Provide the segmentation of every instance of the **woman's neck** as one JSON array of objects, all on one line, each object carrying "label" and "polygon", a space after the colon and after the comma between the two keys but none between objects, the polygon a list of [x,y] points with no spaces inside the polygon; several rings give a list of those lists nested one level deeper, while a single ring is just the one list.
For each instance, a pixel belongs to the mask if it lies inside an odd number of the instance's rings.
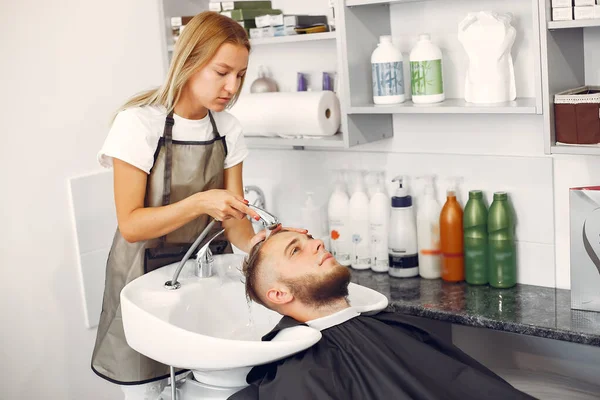
[{"label": "woman's neck", "polygon": [[186,119],[194,120],[198,120],[206,117],[208,112],[207,108],[200,105],[187,95],[185,90],[181,95],[179,100],[174,108],[174,113],[179,116]]}]

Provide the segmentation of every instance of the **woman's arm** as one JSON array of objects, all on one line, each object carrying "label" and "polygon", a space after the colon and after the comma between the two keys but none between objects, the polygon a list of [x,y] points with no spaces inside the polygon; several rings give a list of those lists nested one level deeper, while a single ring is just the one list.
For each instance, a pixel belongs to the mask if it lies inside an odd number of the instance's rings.
[{"label": "woman's arm", "polygon": [[147,181],[147,173],[131,165],[113,157],[114,179],[114,195],[119,229],[123,237],[129,242],[134,242],[156,238],[170,233],[203,214],[208,214],[215,218],[226,221],[237,218],[245,221],[249,224],[245,217],[247,213],[254,217],[259,217],[256,213],[248,208],[243,201],[243,196],[223,190],[212,190],[197,193],[181,201],[164,206],[156,207],[144,207],[144,203]]},{"label": "woman's arm", "polygon": [[[241,219],[229,219],[223,221],[223,225],[227,239],[234,245],[241,250],[247,253],[249,253],[252,247],[251,240],[255,235],[251,222],[246,218]],[[224,185],[226,190],[236,195],[243,196],[244,195],[243,188],[242,167],[243,163],[239,163],[232,167],[224,170]]]}]

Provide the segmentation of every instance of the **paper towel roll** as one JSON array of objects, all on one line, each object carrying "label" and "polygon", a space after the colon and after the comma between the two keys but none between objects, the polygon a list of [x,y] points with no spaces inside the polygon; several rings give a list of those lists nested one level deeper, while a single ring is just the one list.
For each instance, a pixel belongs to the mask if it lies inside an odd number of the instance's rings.
[{"label": "paper towel roll", "polygon": [[339,129],[341,117],[339,100],[333,91],[319,91],[317,92],[280,92],[258,93],[243,93],[229,112],[239,120],[246,136],[330,136],[335,134]]}]

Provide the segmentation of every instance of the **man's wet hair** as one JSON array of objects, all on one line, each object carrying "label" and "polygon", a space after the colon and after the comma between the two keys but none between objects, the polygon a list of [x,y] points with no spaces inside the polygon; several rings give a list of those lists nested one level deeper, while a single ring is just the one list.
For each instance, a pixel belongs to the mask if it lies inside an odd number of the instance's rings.
[{"label": "man's wet hair", "polygon": [[[267,307],[261,299],[257,291],[257,280],[260,273],[259,268],[263,261],[264,256],[261,250],[264,244],[269,239],[267,239],[255,244],[244,261],[242,270],[245,280],[245,290],[247,299],[254,302]],[[282,229],[271,234],[269,238],[285,230]]]}]

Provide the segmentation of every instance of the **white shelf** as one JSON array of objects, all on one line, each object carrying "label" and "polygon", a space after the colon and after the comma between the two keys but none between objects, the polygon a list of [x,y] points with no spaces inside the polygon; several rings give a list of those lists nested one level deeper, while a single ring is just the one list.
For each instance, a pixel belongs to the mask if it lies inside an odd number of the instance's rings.
[{"label": "white shelf", "polygon": [[354,6],[358,6],[378,4],[384,4],[403,3],[418,2],[427,1],[425,0],[346,0],[345,4],[349,7]]},{"label": "white shelf", "polygon": [[260,38],[250,39],[251,45],[266,45],[277,44],[292,43],[312,41],[323,40],[336,40],[336,32],[321,32],[323,33],[302,34],[283,36],[268,38]]},{"label": "white shelf", "polygon": [[512,102],[486,105],[468,103],[463,99],[447,99],[443,102],[434,104],[415,104],[410,101],[404,103],[392,105],[380,105],[368,104],[355,106],[351,106],[348,111],[348,114],[397,114],[401,113],[412,114],[537,114],[535,98],[519,98]]},{"label": "white shelf", "polygon": [[560,154],[583,155],[600,155],[600,146],[592,145],[555,145],[551,147],[551,154]]},{"label": "white shelf", "polygon": [[277,137],[270,137],[248,136],[244,137],[247,146],[251,148],[270,148],[274,147],[281,148],[285,146],[293,147],[296,146],[310,147],[327,148],[345,148],[342,133],[338,133],[332,136],[323,137],[311,139],[292,139]]},{"label": "white shelf", "polygon": [[546,24],[549,30],[562,29],[585,28],[586,27],[600,27],[600,19],[589,19],[587,20],[583,20],[561,21],[550,21]]},{"label": "white shelf", "polygon": [[[290,43],[305,42],[323,40],[336,40],[336,32],[321,32],[323,33],[302,34],[283,36],[267,38],[260,38],[250,39],[251,46],[262,45],[268,45]],[[174,48],[173,44],[167,45],[167,51],[172,52]]]}]

